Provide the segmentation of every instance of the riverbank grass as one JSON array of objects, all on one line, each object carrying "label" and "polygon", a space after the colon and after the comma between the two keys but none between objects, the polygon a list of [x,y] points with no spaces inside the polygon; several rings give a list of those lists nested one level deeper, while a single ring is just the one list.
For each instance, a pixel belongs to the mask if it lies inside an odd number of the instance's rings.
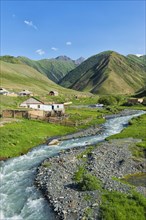
[{"label": "riverbank grass", "polygon": [[132,137],[137,139],[141,139],[142,141],[137,143],[136,146],[131,146],[131,149],[133,156],[138,157],[145,157],[146,147],[146,114],[142,115],[132,119],[131,120],[129,123],[129,126],[122,131],[121,133],[113,135],[107,138],[107,140],[116,139],[127,138]]},{"label": "riverbank grass", "polygon": [[70,126],[64,125],[66,126],[51,124],[46,122],[33,120],[21,119],[21,121],[10,123],[12,124],[6,124],[2,127],[0,127],[1,139],[0,138],[1,143],[0,150],[0,159],[4,159],[21,155],[27,153],[29,149],[33,148],[33,147],[45,142],[46,138],[48,137],[64,135],[78,131],[80,129],[91,126],[92,125],[99,124],[105,121],[106,120],[101,117],[102,115],[102,111],[98,113],[96,109],[77,109],[79,110],[74,109],[70,109],[66,111],[68,112],[66,113],[70,115],[69,120],[73,123],[77,121],[77,126]]},{"label": "riverbank grass", "polygon": [[146,212],[146,208],[145,210],[146,204],[146,198],[140,194],[136,192],[132,192],[131,194],[126,194],[118,192],[115,191],[111,192],[106,191],[102,196],[102,203],[100,207],[100,217],[101,219],[112,220],[124,220],[128,219],[133,220],[145,220]]},{"label": "riverbank grass", "polygon": [[93,125],[100,124],[105,122],[105,120],[103,116],[110,113],[108,110],[104,109],[100,109],[92,108],[94,109],[88,108],[74,108],[68,107],[66,110],[66,114],[70,115],[69,116],[69,120],[73,123],[75,123],[78,127],[83,129]]},{"label": "riverbank grass", "polygon": [[71,127],[58,125],[50,124],[45,122],[29,120],[22,120],[22,121],[9,124],[4,124],[6,125],[0,128],[1,137],[0,142],[1,140],[0,151],[0,157],[3,158],[8,158],[18,156],[27,153],[29,149],[40,144],[45,142],[48,136],[49,137],[60,135],[64,135],[68,133],[71,133],[76,131],[76,127]]}]

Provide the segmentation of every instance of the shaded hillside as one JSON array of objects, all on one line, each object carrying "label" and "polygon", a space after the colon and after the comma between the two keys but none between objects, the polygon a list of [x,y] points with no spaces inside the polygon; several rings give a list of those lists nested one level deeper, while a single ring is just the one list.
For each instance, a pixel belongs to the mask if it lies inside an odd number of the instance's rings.
[{"label": "shaded hillside", "polygon": [[75,63],[70,59],[71,60],[51,59],[45,59],[36,61],[29,59],[25,57],[18,57],[19,60],[24,63],[32,67],[38,71],[45,75],[51,80],[57,83],[62,77],[63,77],[70,71],[76,67]]},{"label": "shaded hillside", "polygon": [[132,94],[136,91],[143,87],[146,81],[146,67],[143,61],[136,61],[132,58],[123,56],[115,52],[111,51],[106,51],[91,57],[85,61],[80,65],[70,72],[60,81],[60,85],[65,87],[70,88],[81,91],[88,91],[97,94],[116,94],[114,93],[121,94]]}]

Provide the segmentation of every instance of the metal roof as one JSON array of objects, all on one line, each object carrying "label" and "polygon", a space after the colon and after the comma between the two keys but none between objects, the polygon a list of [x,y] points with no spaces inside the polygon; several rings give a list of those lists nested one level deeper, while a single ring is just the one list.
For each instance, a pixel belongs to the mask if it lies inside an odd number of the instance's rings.
[{"label": "metal roof", "polygon": [[21,103],[21,105],[24,104],[42,104],[44,103],[36,99],[31,97],[31,98],[28,99]]}]

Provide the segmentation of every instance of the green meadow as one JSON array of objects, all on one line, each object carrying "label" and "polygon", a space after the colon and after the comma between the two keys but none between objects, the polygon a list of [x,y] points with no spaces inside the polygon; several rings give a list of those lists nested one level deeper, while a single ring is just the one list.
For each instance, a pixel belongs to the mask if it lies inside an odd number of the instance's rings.
[{"label": "green meadow", "polygon": [[23,121],[7,124],[0,128],[1,137],[0,156],[2,158],[6,158],[19,156],[19,155],[27,153],[29,149],[40,144],[45,142],[47,139],[47,137],[50,137],[58,135],[64,135],[68,133],[71,133],[76,131],[76,127],[71,127],[58,125],[50,124],[45,122],[29,120],[21,120]]},{"label": "green meadow", "polygon": [[[69,116],[67,120],[71,122],[73,124],[77,122],[77,126],[66,126],[51,124],[47,122],[31,120],[24,119],[20,120],[20,118],[18,122],[13,122],[8,124],[4,124],[4,126],[0,127],[1,138],[0,155],[1,158],[5,158],[18,156],[25,153],[30,149],[46,141],[47,138],[50,137],[58,135],[64,135],[70,133],[76,132],[80,129],[85,128],[92,125],[102,123],[106,120],[101,117],[103,113],[101,110],[101,112],[97,112],[97,110],[93,109],[74,109],[68,108],[65,113]],[[18,104],[17,101],[19,100],[15,99],[17,100],[14,107]]]}]

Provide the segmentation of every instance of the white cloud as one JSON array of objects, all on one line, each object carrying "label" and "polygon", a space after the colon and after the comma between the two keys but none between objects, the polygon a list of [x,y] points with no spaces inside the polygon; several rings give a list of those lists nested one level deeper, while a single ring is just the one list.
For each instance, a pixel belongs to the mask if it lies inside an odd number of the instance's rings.
[{"label": "white cloud", "polygon": [[72,45],[72,42],[68,41],[69,42],[66,42],[67,47],[68,46]]},{"label": "white cloud", "polygon": [[24,23],[29,26],[32,27],[37,30],[38,29],[37,26],[34,25],[32,21],[25,20]]},{"label": "white cloud", "polygon": [[143,56],[143,54],[136,54],[137,57]]},{"label": "white cloud", "polygon": [[56,51],[59,49],[55,47],[52,47],[51,50]]},{"label": "white cloud", "polygon": [[35,51],[36,53],[40,55],[44,55],[45,53],[46,52],[41,49],[39,49]]}]

